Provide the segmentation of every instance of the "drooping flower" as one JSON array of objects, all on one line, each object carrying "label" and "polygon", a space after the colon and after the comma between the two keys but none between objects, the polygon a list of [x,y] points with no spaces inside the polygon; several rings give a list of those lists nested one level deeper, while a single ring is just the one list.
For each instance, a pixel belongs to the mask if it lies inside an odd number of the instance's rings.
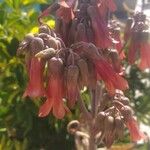
[{"label": "drooping flower", "polygon": [[132,117],[133,118],[131,118],[127,121],[126,125],[129,130],[132,141],[136,142],[137,141],[145,138],[144,134],[140,131],[137,121]]},{"label": "drooping flower", "polygon": [[100,77],[105,83],[106,88],[111,95],[115,94],[115,91],[116,89],[125,90],[128,88],[128,84],[126,80],[118,74],[116,73],[115,72],[109,64],[103,59],[98,59],[100,60],[96,60],[94,63],[96,68],[96,71],[97,73]]},{"label": "drooping flower", "polygon": [[54,116],[59,119],[61,119],[63,118],[65,114],[68,109],[64,106],[63,99],[64,94],[63,87],[63,78],[62,74],[63,68],[63,63],[61,59],[54,57],[49,60],[49,67],[48,65],[49,73],[49,78],[46,97],[47,97],[47,99],[45,103],[40,107],[39,113],[39,117],[43,117],[47,116],[50,112],[51,111],[52,111]]},{"label": "drooping flower", "polygon": [[127,106],[123,106],[120,110],[122,115],[124,118],[125,124],[129,130],[132,141],[136,142],[137,141],[145,138],[144,134],[143,133],[140,129],[137,122],[134,117],[133,114],[131,107]]},{"label": "drooping flower", "polygon": [[[129,47],[128,58],[130,63],[132,64],[137,60],[139,59],[140,60],[140,64],[139,62],[138,67],[142,70],[147,69],[145,68],[150,68],[150,62],[149,60],[150,54],[149,50],[150,46],[149,34],[150,36],[149,27],[146,23],[146,17],[145,15],[141,13],[137,13],[134,17],[134,21],[133,24],[130,20],[130,24],[132,24],[132,25],[127,33],[129,33],[130,37],[129,43]],[[126,36],[127,38],[129,37],[127,36]]]},{"label": "drooping flower", "polygon": [[108,18],[107,14],[108,16],[108,10],[110,12],[114,12],[116,10],[116,6],[113,0],[99,0],[98,5],[98,9],[100,14],[102,18],[107,19],[108,19],[107,16]]},{"label": "drooping flower", "polygon": [[72,108],[74,107],[72,106],[74,106],[77,99],[78,93],[78,82],[79,70],[77,66],[75,65],[70,65],[67,70],[66,80],[67,96],[68,102],[67,102],[69,107]]},{"label": "drooping flower", "polygon": [[28,68],[29,72],[28,70],[29,78],[29,82],[25,91],[23,95],[23,97],[29,96],[30,97],[34,98],[44,96],[45,93],[44,84],[43,74],[45,65],[44,61],[40,60],[42,61],[38,60],[38,58],[34,57],[29,61],[31,61],[29,65],[28,64],[29,70]]},{"label": "drooping flower", "polygon": [[150,68],[150,43],[145,42],[147,43],[145,43],[144,41],[142,44],[141,42],[140,49],[140,62],[139,67],[142,71],[143,70],[147,68]]},{"label": "drooping flower", "polygon": [[73,3],[72,5],[72,3],[68,3],[64,0],[63,0],[59,2],[60,7],[56,12],[57,16],[61,18],[64,22],[68,23],[69,22],[74,18],[74,14],[72,8]]},{"label": "drooping flower", "polygon": [[90,17],[93,31],[94,31],[95,41],[94,45],[95,44],[98,47],[103,48],[107,48],[111,46],[112,44],[111,39],[110,41],[109,33],[106,22],[104,21],[98,13],[97,11],[97,7],[91,6],[89,6],[87,10],[88,13]]},{"label": "drooping flower", "polygon": [[116,29],[112,29],[111,32],[111,37],[117,42],[115,43],[114,44],[114,48],[117,50],[120,57],[120,59],[124,59],[125,58],[125,54],[123,50],[122,51],[123,45],[120,35],[120,28],[114,28]]}]

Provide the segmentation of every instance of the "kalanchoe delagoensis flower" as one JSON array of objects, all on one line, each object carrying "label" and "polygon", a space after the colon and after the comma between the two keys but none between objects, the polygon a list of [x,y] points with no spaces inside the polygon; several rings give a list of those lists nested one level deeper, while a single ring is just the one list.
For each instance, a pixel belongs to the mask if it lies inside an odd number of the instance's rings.
[{"label": "kalanchoe delagoensis flower", "polygon": [[123,107],[122,107],[120,111],[121,111],[121,113],[124,117],[125,123],[127,127],[129,130],[131,138],[133,141],[137,141],[145,138],[144,135],[140,130],[137,122],[132,114],[132,110],[129,106],[125,106]]},{"label": "kalanchoe delagoensis flower", "polygon": [[[44,43],[42,39],[37,37],[35,37],[32,35],[27,35],[23,41],[20,45],[19,50],[18,48],[18,53],[21,54],[21,53],[25,54],[25,61],[27,69],[27,71],[29,78],[29,82],[25,91],[23,95],[23,97],[29,96],[34,98],[44,96],[44,82],[43,75],[45,64],[45,62],[43,60],[41,61],[37,59],[34,55],[38,52],[44,49]],[[38,77],[37,75],[38,73]]]},{"label": "kalanchoe delagoensis flower", "polygon": [[45,93],[44,84],[43,71],[44,73],[45,62],[42,60],[37,59],[39,58],[33,57],[31,59],[30,66],[28,70],[30,71],[28,73],[29,77],[29,81],[26,89],[23,95],[23,97],[29,96],[30,97],[35,98],[44,96]]},{"label": "kalanchoe delagoensis flower", "polygon": [[75,65],[70,65],[69,67],[68,65],[66,78],[66,82],[67,94],[66,92],[68,101],[68,105],[70,108],[74,108],[72,107],[74,106],[77,99],[78,93],[78,85],[79,71],[78,67]]},{"label": "kalanchoe delagoensis flower", "polygon": [[107,20],[108,19],[107,16],[108,18],[107,14],[108,16],[108,11],[111,12],[113,12],[117,9],[115,4],[114,1],[115,0],[99,0],[98,5],[98,9],[100,14],[103,19]]},{"label": "kalanchoe delagoensis flower", "polygon": [[129,43],[129,49],[128,58],[130,63],[133,64],[136,60],[140,59],[140,64],[139,62],[138,67],[142,70],[147,69],[145,68],[150,68],[150,59],[149,61],[150,53],[149,51],[150,47],[150,43],[149,36],[150,34],[149,27],[146,23],[146,16],[141,13],[137,14],[136,14],[134,18],[134,22],[133,22],[131,27],[129,31],[127,32],[130,34]]},{"label": "kalanchoe delagoensis flower", "polygon": [[98,13],[97,8],[98,7],[90,6],[89,6],[87,10],[89,16],[91,20],[92,27],[94,32],[95,38],[95,42],[94,44],[99,47],[102,48],[106,48],[110,47],[112,43],[111,42],[109,35],[109,33],[107,27],[106,22],[101,19]]},{"label": "kalanchoe delagoensis flower", "polygon": [[68,3],[64,0],[63,0],[59,2],[60,7],[57,11],[56,13],[57,15],[58,16],[64,21],[68,23],[70,21],[74,18],[74,13],[73,12],[72,5],[75,3]]},{"label": "kalanchoe delagoensis flower", "polygon": [[40,107],[39,114],[40,117],[44,117],[46,116],[52,111],[54,116],[59,119],[61,119],[63,118],[65,114],[67,109],[64,105],[63,99],[64,93],[63,84],[63,75],[62,77],[63,69],[63,63],[61,59],[59,58],[54,57],[50,59],[48,63],[49,63],[48,68],[49,73],[48,82],[47,93],[46,95],[47,99],[45,103]]}]

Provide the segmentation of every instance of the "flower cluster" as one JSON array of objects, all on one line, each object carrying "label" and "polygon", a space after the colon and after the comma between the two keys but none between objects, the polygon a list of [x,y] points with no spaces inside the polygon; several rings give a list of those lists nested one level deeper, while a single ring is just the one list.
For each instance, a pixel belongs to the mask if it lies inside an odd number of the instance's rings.
[{"label": "flower cluster", "polygon": [[[105,92],[100,99],[97,114],[91,119],[94,123],[94,134],[96,135],[100,133],[99,139],[103,139],[108,147],[110,147],[116,138],[121,138],[123,135],[124,124],[128,127],[133,141],[141,139],[143,135],[139,130],[137,123],[133,117],[131,108],[129,105],[129,101],[124,95],[122,91],[126,90],[128,88],[128,84],[124,77],[124,69],[120,61],[126,57],[123,51],[123,44],[120,35],[120,29],[116,21],[107,22],[108,16],[107,11],[113,12],[116,8],[113,0],[99,0],[98,2],[94,0],[80,0],[77,6],[75,0],[67,1],[62,0],[58,3],[53,4],[39,16],[40,27],[38,33],[33,35],[29,33],[20,44],[18,50],[18,54],[25,54],[25,59],[27,71],[29,78],[29,82],[23,97],[29,96],[33,98],[42,97],[46,97],[44,104],[40,107],[39,114],[40,117],[46,117],[51,111],[57,119],[62,119],[69,110],[73,108],[76,102],[80,97],[80,90],[86,87],[90,91],[96,91],[97,83],[102,83],[105,87]],[[150,65],[148,48],[150,47],[148,40],[148,33],[147,26],[145,23],[145,16],[139,13],[134,16],[134,22],[131,18],[127,24],[124,37],[126,40],[130,39],[129,44],[129,60],[132,64],[135,60],[139,48],[141,59],[139,67],[143,70]],[[42,23],[41,18],[53,12],[56,12],[56,23],[55,30],[53,30],[46,25]]]},{"label": "flower cluster", "polygon": [[129,42],[129,46],[128,44],[129,49],[128,58],[130,63],[132,64],[137,60],[139,60],[138,65],[138,67],[142,70],[147,69],[145,68],[150,68],[150,59],[149,61],[150,54],[150,50],[149,52],[150,46],[150,41],[149,39],[150,31],[149,27],[147,23],[146,16],[142,13],[140,12],[135,14],[134,17],[129,19],[125,29],[125,37],[126,42]]},{"label": "flower cluster", "polygon": [[[144,134],[139,130],[138,124],[135,119],[133,115],[133,112],[129,104],[129,99],[126,97],[124,95],[122,91],[116,91],[116,95],[115,93],[114,97],[110,97],[107,93],[104,93],[103,97],[101,100],[98,111],[98,114],[95,120],[95,123],[94,132],[99,135],[97,141],[104,139],[104,141],[107,147],[110,147],[113,143],[116,138],[118,138],[120,139],[124,137],[124,129],[126,125],[129,130],[132,141],[136,141],[141,139],[144,138]],[[101,134],[98,133],[100,132]]]}]

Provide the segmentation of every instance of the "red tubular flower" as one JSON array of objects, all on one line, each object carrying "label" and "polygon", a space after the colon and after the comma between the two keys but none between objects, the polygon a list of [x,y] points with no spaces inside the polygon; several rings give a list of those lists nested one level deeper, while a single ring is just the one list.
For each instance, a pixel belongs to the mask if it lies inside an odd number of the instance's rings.
[{"label": "red tubular flower", "polygon": [[66,112],[66,110],[63,103],[62,96],[63,98],[62,84],[62,80],[57,78],[50,78],[49,81],[47,91],[47,99],[45,103],[40,107],[39,113],[39,117],[43,117],[47,116],[50,112],[52,109],[53,113],[53,114],[56,118],[61,119],[63,118]]},{"label": "red tubular flower", "polygon": [[49,71],[50,75],[49,76],[49,80],[47,90],[47,98],[46,102],[42,105],[39,111],[39,117],[43,117],[47,116],[50,112],[52,109],[53,113],[53,114],[56,118],[61,119],[63,118],[66,112],[67,108],[64,106],[63,101],[63,97],[64,93],[63,89],[63,85],[62,70],[63,64],[61,59],[53,57],[49,62]]},{"label": "red tubular flower", "polygon": [[138,126],[138,124],[136,120],[132,117],[133,118],[128,119],[127,123],[126,124],[126,125],[129,130],[132,141],[136,142],[137,141],[145,138],[144,134],[141,132]]},{"label": "red tubular flower", "polygon": [[97,7],[91,6],[89,6],[87,12],[88,10],[89,17],[90,15],[91,22],[95,37],[95,45],[98,47],[103,48],[107,48],[111,46],[112,44],[111,39],[110,41],[109,32],[107,26],[104,20],[100,16],[97,12]]},{"label": "red tubular flower", "polygon": [[67,93],[66,92],[68,101],[68,105],[70,108],[74,108],[72,107],[74,106],[77,99],[78,93],[78,82],[79,70],[77,66],[75,65],[71,65],[68,67],[66,79],[66,83]]},{"label": "red tubular flower", "polygon": [[59,1],[60,7],[56,12],[57,16],[59,16],[63,21],[64,19],[64,22],[68,23],[70,21],[74,18],[74,14],[72,9],[70,5],[72,4],[68,5],[70,4],[68,3],[63,0],[60,2]]},{"label": "red tubular flower", "polygon": [[34,58],[31,58],[30,66],[29,64],[26,66],[30,67],[28,69],[29,78],[29,82],[25,91],[23,95],[23,97],[29,96],[30,97],[34,98],[44,96],[45,92],[44,86],[43,75],[44,67],[45,63],[43,61],[39,61],[37,58],[33,57]]},{"label": "red tubular flower", "polygon": [[142,71],[143,70],[147,68],[150,68],[150,43],[147,43],[143,42],[142,44],[141,42],[140,49],[140,62],[139,67]]},{"label": "red tubular flower", "polygon": [[128,56],[129,63],[132,64],[135,62],[137,55],[140,45],[139,43],[134,41],[134,39],[132,39],[131,42],[129,49]]},{"label": "red tubular flower", "polygon": [[111,95],[115,94],[115,91],[116,89],[125,90],[128,88],[128,84],[127,81],[116,73],[114,71],[110,65],[103,59],[100,59],[94,62],[96,69],[97,74],[98,74],[105,83],[105,85],[108,91]]},{"label": "red tubular flower", "polygon": [[110,12],[114,12],[116,10],[116,6],[113,0],[99,0],[98,7],[99,12],[102,18],[106,19],[108,12],[109,11]]},{"label": "red tubular flower", "polygon": [[117,41],[117,43],[115,43],[115,48],[118,52],[120,57],[120,59],[124,59],[125,58],[125,54],[123,50],[122,51],[123,46],[120,35],[120,31],[121,30],[118,29],[114,30],[112,36],[115,41]]}]

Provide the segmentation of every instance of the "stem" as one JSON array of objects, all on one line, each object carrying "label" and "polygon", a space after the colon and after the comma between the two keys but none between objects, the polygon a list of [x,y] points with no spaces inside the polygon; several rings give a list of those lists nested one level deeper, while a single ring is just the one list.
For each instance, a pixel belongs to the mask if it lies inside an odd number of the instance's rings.
[{"label": "stem", "polygon": [[89,150],[96,150],[97,148],[96,144],[95,143],[95,134],[94,136],[93,131],[91,127],[90,129],[90,133],[89,146]]},{"label": "stem", "polygon": [[82,99],[80,94],[79,94],[78,98],[79,108],[80,106],[80,111],[83,113],[85,120],[90,121],[91,121],[92,117],[90,113],[88,111]]},{"label": "stem", "polygon": [[97,100],[96,94],[96,90],[95,89],[91,89],[91,98],[92,96],[91,101],[91,110],[93,118],[95,117],[96,107],[96,98]]}]

